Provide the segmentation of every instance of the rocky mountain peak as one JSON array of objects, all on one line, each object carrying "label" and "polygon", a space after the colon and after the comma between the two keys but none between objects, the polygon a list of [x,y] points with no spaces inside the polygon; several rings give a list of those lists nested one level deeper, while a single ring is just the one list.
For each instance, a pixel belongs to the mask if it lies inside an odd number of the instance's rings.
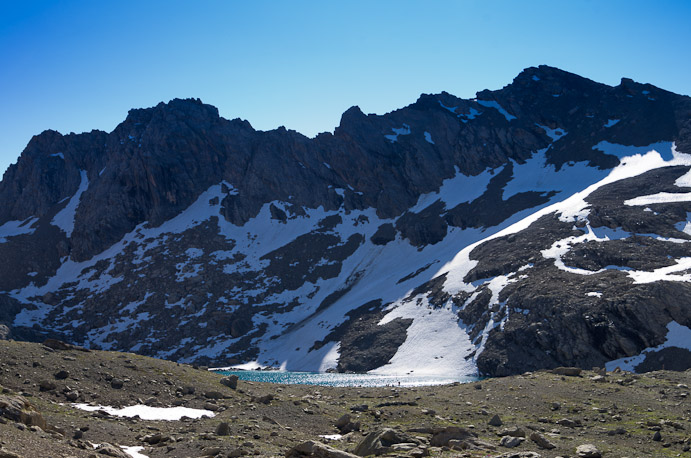
[{"label": "rocky mountain peak", "polygon": [[[334,133],[310,138],[291,130],[255,131],[247,121],[222,119],[217,109],[196,99],[179,99],[134,111],[113,131],[64,136],[51,130],[35,137],[0,184],[0,259],[0,302],[5,314],[0,317],[19,336],[51,335],[82,345],[131,351],[173,359],[218,364],[255,360],[302,369],[347,368],[404,367],[406,360],[422,361],[426,370],[480,371],[501,376],[524,367],[601,364],[661,343],[671,321],[686,326],[686,312],[666,306],[667,298],[687,294],[686,281],[664,280],[655,307],[662,319],[640,321],[616,315],[599,302],[600,294],[640,310],[647,286],[633,286],[643,272],[672,268],[684,252],[689,208],[686,203],[629,205],[644,194],[678,193],[687,169],[672,152],[691,154],[691,99],[627,81],[613,88],[549,66],[527,68],[503,89],[479,91],[476,99],[464,100],[447,93],[421,95],[415,103],[383,115],[365,114],[356,106],[346,111]],[[615,196],[580,205],[577,217],[539,213],[608,177],[612,169],[654,149],[655,168],[676,169],[605,188]],[[585,311],[597,321],[582,323],[580,315],[555,313],[561,309]],[[623,330],[633,322],[642,329],[640,338],[632,338]],[[525,230],[498,237],[515,223],[526,224]],[[411,343],[406,336],[426,336],[426,345]],[[615,231],[598,237],[600,227]],[[568,283],[570,295],[557,290]]]}]

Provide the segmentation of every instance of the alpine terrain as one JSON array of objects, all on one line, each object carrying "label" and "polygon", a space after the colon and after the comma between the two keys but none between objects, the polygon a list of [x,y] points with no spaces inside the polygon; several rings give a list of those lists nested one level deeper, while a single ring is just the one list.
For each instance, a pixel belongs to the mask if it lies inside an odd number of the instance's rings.
[{"label": "alpine terrain", "polygon": [[602,367],[641,371],[691,368],[691,98],[623,78],[614,88],[548,66],[524,69],[507,87],[464,100],[447,93],[420,96],[416,103],[384,115],[365,115],[357,106],[346,110],[336,131],[309,138],[291,130],[255,131],[247,121],[222,119],[215,108],[198,100],[175,100],[145,109],[134,109],[114,131],[64,135],[48,130],[34,137],[0,182],[0,323],[6,338],[43,341],[47,336],[92,349],[124,351],[187,363],[220,366],[271,366],[295,370],[372,372],[381,374],[506,375],[559,366]]}]

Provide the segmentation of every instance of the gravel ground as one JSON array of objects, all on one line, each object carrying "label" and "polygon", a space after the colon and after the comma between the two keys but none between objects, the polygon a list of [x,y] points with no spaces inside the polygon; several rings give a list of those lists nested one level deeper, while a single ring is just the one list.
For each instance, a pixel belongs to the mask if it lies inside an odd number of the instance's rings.
[{"label": "gravel ground", "polygon": [[[691,457],[691,403],[690,399],[691,371],[681,372],[660,371],[639,375],[622,372],[582,372],[578,375],[565,375],[544,371],[466,384],[411,388],[344,388],[270,384],[239,381],[235,389],[221,383],[223,376],[198,368],[131,354],[95,351],[14,341],[0,341],[0,457],[72,457],[129,456],[116,446],[145,447],[139,452],[149,457],[254,456],[305,456],[307,448],[290,449],[307,441],[321,441],[333,448],[313,448],[314,456],[339,457],[338,450],[382,453],[394,456],[489,457],[597,457]],[[74,408],[73,403],[122,407],[139,404],[164,407],[179,406],[212,411],[215,417],[166,421],[125,418]],[[371,442],[388,428],[394,429],[374,448],[364,451],[359,444],[369,437]],[[341,434],[336,441],[319,436]]]}]

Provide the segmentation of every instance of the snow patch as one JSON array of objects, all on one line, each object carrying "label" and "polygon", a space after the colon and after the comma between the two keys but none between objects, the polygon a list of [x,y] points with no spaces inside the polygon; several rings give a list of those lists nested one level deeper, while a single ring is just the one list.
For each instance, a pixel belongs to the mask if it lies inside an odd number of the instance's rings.
[{"label": "snow patch", "polygon": [[424,134],[425,139],[428,143],[432,144],[436,144],[435,143],[432,138],[431,134],[429,132],[425,131]]},{"label": "snow patch", "polygon": [[392,131],[395,133],[390,135],[385,135],[385,139],[386,137],[392,143],[393,143],[397,142],[398,138],[398,136],[403,135],[409,135],[411,132],[410,126],[404,123],[402,128],[392,128]]},{"label": "snow patch", "polygon": [[536,123],[536,127],[537,126],[544,130],[545,132],[552,140],[554,142],[562,138],[567,134],[563,129],[559,128],[552,129],[546,126],[542,125]]},{"label": "snow patch", "polygon": [[644,361],[649,353],[659,351],[666,348],[675,347],[686,349],[691,351],[691,329],[672,320],[667,326],[668,331],[665,342],[658,346],[645,349],[638,355],[631,357],[626,357],[611,361],[606,363],[605,366],[608,371],[611,371],[618,367],[626,371],[634,372],[636,367]]},{"label": "snow patch", "polygon": [[496,171],[488,169],[475,176],[469,176],[462,174],[456,166],[456,174],[454,177],[444,180],[439,190],[431,193],[423,194],[418,198],[417,204],[408,210],[417,214],[438,200],[444,201],[446,209],[451,209],[464,202],[470,202],[481,196],[485,192],[490,181],[496,173],[502,169],[503,167]]},{"label": "snow patch", "polygon": [[686,202],[691,201],[691,193],[672,193],[663,192],[652,195],[642,196],[624,201],[624,204],[628,206],[638,206],[654,204],[665,203]]},{"label": "snow patch", "polygon": [[469,108],[469,113],[467,114],[461,114],[457,116],[462,119],[463,117],[462,122],[466,123],[468,120],[472,120],[476,118],[478,116],[482,114],[482,112],[472,107]]},{"label": "snow patch", "polygon": [[69,239],[74,229],[74,223],[76,212],[80,202],[81,195],[87,190],[89,182],[86,171],[80,171],[81,179],[80,184],[76,192],[65,207],[56,214],[52,220],[51,223],[64,231]]},{"label": "snow patch", "polygon": [[674,159],[675,154],[673,150],[674,145],[673,142],[659,142],[646,146],[639,147],[635,146],[616,144],[605,141],[601,141],[591,148],[594,150],[599,150],[606,154],[613,155],[621,159],[624,157],[638,155],[644,155],[652,151],[657,151],[663,161]]},{"label": "snow patch", "polygon": [[341,440],[343,436],[340,434],[332,434],[328,435],[320,435],[318,436],[327,440],[331,440],[333,441],[337,440]]},{"label": "snow patch", "polygon": [[603,272],[609,269],[624,270],[616,266],[608,266],[602,269],[596,271],[592,271],[584,269],[569,267],[564,264],[562,257],[569,252],[572,246],[577,244],[584,243],[589,241],[602,242],[621,239],[629,237],[631,234],[622,230],[603,227],[599,228],[600,236],[587,224],[586,231],[583,235],[570,237],[554,242],[550,248],[540,251],[545,259],[554,259],[555,266],[559,269],[570,273],[582,275],[591,275]]},{"label": "snow patch", "polygon": [[199,257],[203,255],[203,250],[199,248],[190,248],[185,251],[186,256],[191,259],[194,259]]},{"label": "snow patch", "polygon": [[133,458],[148,458],[148,456],[141,453],[140,452],[144,450],[144,446],[119,446],[122,450]]},{"label": "snow patch", "polygon": [[191,418],[214,417],[215,413],[209,410],[188,408],[186,407],[152,407],[140,404],[121,408],[116,408],[109,406],[104,406],[98,405],[94,406],[82,403],[72,404],[73,407],[87,411],[97,411],[102,410],[112,415],[120,417],[131,417],[138,416],[144,420],[154,420],[175,421],[180,420],[183,416]]},{"label": "snow patch", "polygon": [[516,117],[508,113],[504,108],[500,106],[498,102],[494,101],[489,101],[477,100],[477,103],[485,107],[492,108],[496,109],[498,111],[505,117],[508,122],[512,120],[517,118]]},{"label": "snow patch", "polygon": [[459,107],[455,106],[456,107],[450,107],[445,105],[439,100],[438,102],[441,107],[449,111],[454,114],[456,114],[455,110]]},{"label": "snow patch", "polygon": [[425,298],[421,298],[418,305],[418,300],[407,301],[394,308],[381,320],[380,325],[387,323],[397,318],[414,319],[407,331],[407,336],[405,341],[386,365],[370,371],[371,374],[388,375],[414,375],[465,376],[476,373],[475,363],[464,358],[475,349],[467,333],[458,323],[457,308],[450,303],[440,309],[432,309]]},{"label": "snow patch", "polygon": [[0,243],[6,243],[8,237],[12,237],[20,235],[33,234],[36,229],[32,227],[39,219],[35,217],[30,217],[22,221],[15,220],[6,222],[0,226]]},{"label": "snow patch", "polygon": [[586,162],[571,163],[565,164],[557,171],[553,164],[549,164],[546,156],[547,148],[540,150],[522,164],[512,161],[513,169],[513,178],[503,189],[503,200],[507,200],[517,194],[524,192],[555,192],[561,195],[574,193],[581,189],[584,183],[593,183],[605,177],[608,171],[586,166]]},{"label": "snow patch", "polygon": [[615,125],[620,122],[620,119],[608,119],[607,123],[602,127],[609,128]]},{"label": "snow patch", "polygon": [[674,184],[679,187],[691,187],[691,170],[688,171],[690,172],[688,172],[677,179]]},{"label": "snow patch", "polygon": [[691,257],[685,257],[677,259],[675,265],[659,268],[651,272],[647,271],[628,271],[627,273],[634,281],[634,283],[639,284],[661,281],[691,282],[691,273],[687,273],[680,275],[675,275],[676,273],[683,272],[687,272],[691,271]]},{"label": "snow patch", "polygon": [[676,224],[675,223],[675,228],[680,231],[686,233],[687,235],[691,235],[691,212],[687,212],[686,219],[686,220],[680,222]]}]

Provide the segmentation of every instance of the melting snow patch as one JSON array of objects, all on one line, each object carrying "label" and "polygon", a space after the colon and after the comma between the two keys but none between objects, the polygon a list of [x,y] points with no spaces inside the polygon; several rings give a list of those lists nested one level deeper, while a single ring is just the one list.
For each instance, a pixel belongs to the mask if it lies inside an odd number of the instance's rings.
[{"label": "melting snow patch", "polygon": [[608,121],[604,126],[605,128],[609,128],[615,125],[620,122],[620,119],[608,119]]},{"label": "melting snow patch", "polygon": [[588,229],[596,236],[596,240],[600,241],[619,240],[628,238],[632,236],[633,234],[620,228],[613,229],[605,226],[599,227],[592,227],[588,226]]},{"label": "melting snow patch", "polygon": [[456,106],[454,107],[450,107],[445,105],[440,101],[438,101],[441,107],[449,111],[454,114],[456,114],[455,110],[459,107]]},{"label": "melting snow patch", "polygon": [[611,143],[607,141],[602,141],[591,148],[594,150],[600,150],[606,154],[613,155],[621,159],[622,157],[637,155],[644,155],[652,151],[657,151],[663,160],[671,160],[675,155],[673,150],[674,142],[660,142],[641,147]]},{"label": "melting snow patch", "polygon": [[435,144],[435,143],[432,139],[432,137],[430,133],[426,131],[424,133],[425,140],[429,143],[431,144]]},{"label": "melting snow patch", "polygon": [[333,434],[329,435],[320,435],[318,436],[327,440],[333,440],[331,441],[337,440],[341,440],[343,436],[340,434]]},{"label": "melting snow patch", "polygon": [[686,233],[687,235],[691,235],[691,213],[687,212],[686,219],[685,221],[682,221],[676,224],[675,223],[675,228],[680,231]]},{"label": "melting snow patch", "polygon": [[592,167],[588,167],[585,162],[564,165],[558,172],[553,164],[547,164],[546,149],[542,149],[536,153],[522,164],[512,161],[513,167],[513,179],[504,187],[503,199],[507,200],[514,195],[524,192],[550,192],[555,191],[560,194],[573,193],[581,189],[583,183],[592,183],[605,177],[608,172]]},{"label": "melting snow patch", "polygon": [[185,251],[185,253],[189,259],[193,259],[197,258],[203,255],[203,250],[198,248],[190,248]]},{"label": "melting snow patch", "polygon": [[464,114],[458,115],[458,117],[462,117],[462,120],[465,124],[468,120],[472,120],[474,119],[481,114],[482,114],[482,112],[472,107],[469,108],[469,112],[468,114]]},{"label": "melting snow patch", "polygon": [[0,243],[4,243],[7,242],[7,237],[12,237],[25,234],[32,234],[36,229],[31,227],[39,220],[35,217],[31,217],[21,221],[8,221],[0,226]]},{"label": "melting snow patch", "polygon": [[663,192],[652,195],[641,196],[624,201],[624,204],[628,206],[637,206],[653,204],[664,203],[684,202],[691,201],[691,193],[670,193]]},{"label": "melting snow patch", "polygon": [[141,453],[140,452],[145,449],[144,448],[143,446],[119,446],[122,450],[133,458],[148,458],[148,456]]},{"label": "melting snow patch", "polygon": [[504,108],[500,106],[498,102],[494,101],[489,101],[477,100],[477,103],[485,107],[492,108],[496,109],[498,111],[505,117],[508,122],[512,120],[517,118],[516,117],[508,113]]},{"label": "melting snow patch", "polygon": [[659,346],[645,349],[639,355],[631,357],[627,357],[607,362],[605,366],[608,371],[611,371],[618,367],[626,371],[634,372],[636,367],[646,359],[648,353],[655,352],[671,347],[676,347],[689,350],[691,351],[691,329],[672,320],[667,326],[668,331],[665,342]]},{"label": "melting snow patch", "polygon": [[215,413],[209,410],[188,408],[186,407],[152,407],[140,404],[126,407],[120,409],[108,406],[100,406],[102,405],[92,406],[85,403],[71,404],[78,409],[89,411],[97,411],[102,410],[112,415],[122,417],[131,417],[138,416],[144,420],[156,420],[175,421],[179,420],[183,417],[195,418],[208,417],[214,417]]},{"label": "melting snow patch", "polygon": [[60,153],[55,153],[50,155],[50,157],[56,157],[60,158],[64,160],[65,158],[62,152],[58,152]]},{"label": "melting snow patch", "polygon": [[690,172],[688,172],[677,179],[674,184],[679,187],[691,187],[691,170],[688,171]]},{"label": "melting snow patch", "polygon": [[330,369],[336,369],[340,355],[340,343],[331,343],[326,345],[327,349],[326,353],[321,359],[318,372],[325,372]]},{"label": "melting snow patch", "polygon": [[[561,213],[560,220],[566,222],[584,219],[589,213],[589,206],[585,201],[585,197],[601,187],[614,182],[640,175],[652,169],[668,166],[679,165],[691,165],[691,156],[677,153],[676,149],[673,143],[666,142],[658,143],[645,147],[635,147],[601,142],[592,149],[598,149],[609,154],[613,154],[620,158],[621,162],[603,179],[582,191],[575,194],[568,199],[552,207]],[[667,148],[670,152],[670,160],[666,161],[658,151],[665,151]],[[649,151],[641,155],[639,151]],[[628,151],[632,156],[625,157]],[[550,211],[547,208],[544,212]]]},{"label": "melting snow patch", "polygon": [[424,375],[463,376],[477,372],[474,362],[464,359],[474,348],[465,330],[459,326],[455,308],[449,305],[435,310],[429,307],[427,300],[423,298],[418,305],[416,300],[400,303],[392,308],[379,324],[384,324],[397,318],[414,319],[408,328],[406,340],[399,348],[388,364],[369,372],[373,374],[386,375],[400,375],[414,373],[413,375]]},{"label": "melting snow patch", "polygon": [[397,142],[398,136],[401,135],[408,135],[412,132],[408,124],[403,124],[403,127],[399,128],[392,128],[392,131],[395,133],[390,135],[385,135],[385,139],[386,138],[391,141],[391,143]]},{"label": "melting snow patch", "polygon": [[81,196],[88,187],[89,182],[86,171],[80,171],[81,179],[79,187],[75,194],[64,208],[55,215],[51,222],[51,223],[64,231],[69,239],[72,233],[74,229],[74,222],[76,211],[79,205]]},{"label": "melting snow patch", "polygon": [[560,128],[552,129],[546,126],[542,125],[536,123],[536,125],[545,131],[547,135],[551,138],[553,142],[558,140],[562,138],[567,133],[562,129]]},{"label": "melting snow patch", "polygon": [[540,78],[538,76],[534,75],[532,77],[533,82],[534,81],[540,81]]},{"label": "melting snow patch", "polygon": [[490,181],[497,171],[487,169],[481,173],[475,176],[469,176],[462,174],[456,167],[456,176],[443,181],[439,191],[421,195],[418,199],[417,204],[408,211],[418,213],[436,201],[440,200],[445,203],[445,208],[451,209],[464,202],[470,202],[481,196],[485,192]]},{"label": "melting snow patch", "polygon": [[603,294],[600,292],[589,292],[585,295],[591,297],[595,297],[599,298],[602,297]]},{"label": "melting snow patch", "polygon": [[570,273],[582,275],[590,275],[602,272],[606,269],[601,269],[597,271],[592,271],[584,269],[569,267],[565,265],[561,257],[570,251],[571,246],[589,241],[600,241],[600,242],[609,240],[606,236],[603,238],[598,238],[596,234],[592,231],[588,224],[586,227],[586,233],[580,236],[573,236],[554,242],[550,248],[540,251],[545,259],[554,259],[555,266],[559,269]]},{"label": "melting snow patch", "polygon": [[668,281],[691,282],[691,273],[688,273],[680,275],[674,275],[679,272],[688,272],[691,268],[691,257],[684,257],[676,260],[677,263],[675,265],[659,268],[651,272],[647,271],[630,271],[626,273],[632,278],[636,284],[649,283],[659,281]]}]

